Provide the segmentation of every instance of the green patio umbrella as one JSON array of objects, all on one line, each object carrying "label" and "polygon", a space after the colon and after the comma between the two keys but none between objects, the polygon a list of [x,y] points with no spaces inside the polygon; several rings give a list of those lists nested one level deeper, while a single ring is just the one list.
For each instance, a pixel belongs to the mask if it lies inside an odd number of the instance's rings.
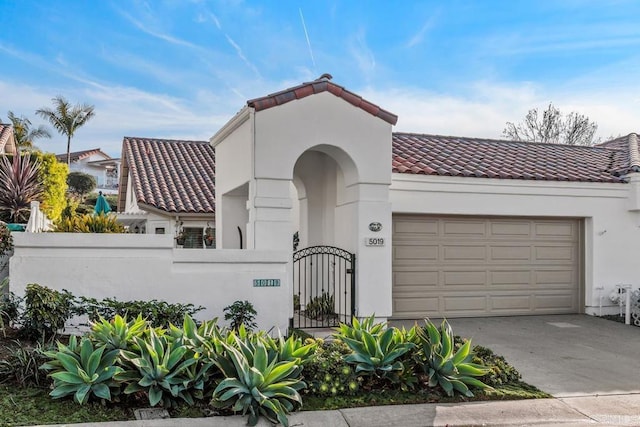
[{"label": "green patio umbrella", "polygon": [[111,210],[109,203],[103,195],[101,191],[100,191],[98,196],[96,202],[94,210],[95,214],[106,214],[110,212]]}]

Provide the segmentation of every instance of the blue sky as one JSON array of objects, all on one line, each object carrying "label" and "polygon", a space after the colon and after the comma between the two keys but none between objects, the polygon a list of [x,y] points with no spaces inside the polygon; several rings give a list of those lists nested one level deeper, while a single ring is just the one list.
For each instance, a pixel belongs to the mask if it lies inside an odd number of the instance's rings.
[{"label": "blue sky", "polygon": [[[51,105],[50,99],[60,93],[72,101],[90,103],[96,106],[96,117],[77,133],[72,143],[72,151],[100,147],[112,156],[119,156],[123,135],[183,139],[208,139],[249,100],[331,72],[335,81],[399,116],[398,131],[499,138],[506,121],[519,121],[531,107],[543,107],[551,101],[564,112],[578,111],[597,121],[601,138],[637,131],[635,121],[640,113],[639,75],[640,65],[640,2],[634,1],[355,1],[190,1],[184,0],[112,1],[0,0],[0,116],[5,122],[7,110],[29,117],[35,124],[43,123],[34,113],[37,108]],[[65,138],[55,133],[53,138],[38,143],[44,151],[65,152]]]}]

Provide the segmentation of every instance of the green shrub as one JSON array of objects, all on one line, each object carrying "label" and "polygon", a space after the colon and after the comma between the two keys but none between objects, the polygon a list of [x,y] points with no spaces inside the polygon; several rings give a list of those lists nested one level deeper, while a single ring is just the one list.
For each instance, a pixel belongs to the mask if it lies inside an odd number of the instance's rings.
[{"label": "green shrub", "polygon": [[117,217],[113,214],[101,214],[103,213],[97,215],[91,214],[78,215],[69,217],[65,216],[58,221],[55,225],[54,231],[57,232],[94,233],[124,233],[124,226],[117,222]]},{"label": "green shrub", "polygon": [[[498,386],[506,384],[521,382],[521,374],[511,365],[507,362],[503,356],[497,355],[491,350],[485,347],[480,346],[476,346],[472,349],[475,354],[474,363],[482,365],[489,369],[488,373],[477,379],[490,386]],[[463,342],[455,344],[462,346]]]},{"label": "green shrub", "polygon": [[50,396],[55,399],[73,395],[76,402],[80,404],[86,404],[91,396],[110,401],[113,395],[119,394],[120,385],[114,380],[114,376],[123,371],[121,367],[114,365],[120,353],[119,349],[105,350],[105,346],[100,346],[94,349],[92,341],[88,338],[81,338],[80,343],[76,343],[76,337],[72,336],[68,347],[58,342],[58,350],[46,352],[45,355],[52,360],[42,365],[42,369],[51,371],[49,375],[55,381]]},{"label": "green shrub", "polygon": [[490,371],[486,367],[472,362],[474,355],[471,351],[471,341],[467,340],[454,353],[454,338],[452,330],[447,321],[443,320],[439,330],[428,318],[424,328],[417,329],[417,336],[419,340],[421,352],[417,353],[417,359],[428,379],[428,386],[433,387],[438,385],[451,397],[456,391],[468,397],[474,396],[468,387],[489,388],[488,386],[475,377],[481,377]]},{"label": "green shrub", "polygon": [[20,334],[26,338],[43,341],[54,338],[59,330],[64,328],[66,321],[71,318],[74,313],[74,298],[72,294],[65,290],[60,292],[37,284],[27,284],[24,301],[24,310],[20,318],[21,326]]},{"label": "green shrub", "polygon": [[0,223],[0,256],[8,255],[13,249],[13,241],[12,237],[11,232],[8,228],[5,223]]},{"label": "green shrub", "polygon": [[[260,415],[275,423],[279,422],[288,427],[287,414],[303,404],[299,393],[306,385],[300,378],[302,367],[295,361],[281,361],[276,357],[271,360],[267,347],[263,341],[259,339],[249,345],[233,334],[236,341],[236,346],[225,343],[221,344],[225,351],[216,358],[215,363],[223,373],[225,377],[215,389],[213,394],[212,405],[222,408],[230,408],[235,412],[240,412],[244,415],[249,415],[248,424],[252,426],[256,425]],[[236,347],[244,349],[239,351]]]},{"label": "green shrub", "polygon": [[246,329],[250,331],[256,328],[255,317],[257,313],[253,306],[250,302],[245,300],[246,301],[236,301],[231,305],[224,308],[225,316],[225,320],[231,320],[230,327],[234,330],[238,330],[241,325],[244,325]]},{"label": "green shrub", "polygon": [[119,301],[113,298],[106,298],[102,300],[98,300],[94,298],[80,297],[77,310],[79,314],[87,314],[90,320],[96,322],[101,317],[105,319],[113,319],[117,315],[122,317],[135,318],[139,316],[146,320],[154,327],[163,327],[168,328],[170,324],[178,325],[182,324],[183,320],[186,315],[193,316],[200,311],[204,310],[204,307],[191,304],[169,303],[165,301],[153,300],[149,300]]},{"label": "green shrub", "polygon": [[15,296],[16,295],[9,291],[9,276],[0,283],[0,330],[5,338],[6,336],[6,330],[18,321],[20,304],[21,300]]},{"label": "green shrub", "polygon": [[66,205],[66,199],[68,167],[67,163],[58,162],[56,157],[53,153],[32,152],[31,157],[39,160],[41,165],[39,174],[39,178],[43,186],[43,193],[41,197],[41,210],[53,221],[57,221],[60,219],[62,212]]},{"label": "green shrub", "polygon": [[0,361],[0,383],[10,382],[22,387],[35,386],[44,386],[49,382],[46,373],[39,368],[47,359],[44,353],[45,346],[38,342],[35,346],[24,343],[18,340],[14,340],[11,346],[5,346],[6,357]]},{"label": "green shrub", "polygon": [[356,374],[354,369],[343,359],[352,352],[341,340],[327,341],[320,341],[311,358],[310,362],[306,364],[303,370],[303,378],[308,385],[307,394],[313,394],[319,396],[354,395],[359,391],[362,382],[362,378]]}]

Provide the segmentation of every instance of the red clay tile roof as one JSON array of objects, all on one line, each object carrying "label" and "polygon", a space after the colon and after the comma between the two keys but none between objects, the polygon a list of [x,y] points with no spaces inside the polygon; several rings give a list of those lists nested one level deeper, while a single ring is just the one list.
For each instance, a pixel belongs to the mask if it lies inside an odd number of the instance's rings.
[{"label": "red clay tile roof", "polygon": [[607,148],[617,150],[618,152],[614,160],[612,168],[618,175],[622,175],[633,172],[640,172],[640,149],[639,145],[640,141],[636,133],[631,133],[631,134],[614,139],[597,145],[597,147]]},{"label": "red clay tile roof", "polygon": [[617,169],[622,151],[605,147],[590,147],[534,143],[472,138],[404,133],[394,133],[392,139],[392,171],[398,173],[510,179],[560,181],[624,182],[621,171]]},{"label": "red clay tile roof", "polygon": [[13,129],[12,125],[0,123],[0,148],[4,147],[7,142],[9,141],[9,139],[13,134]]},{"label": "red clay tile roof", "polygon": [[247,105],[259,111],[283,104],[315,94],[327,91],[336,96],[341,98],[355,106],[360,108],[368,113],[385,121],[393,125],[397,123],[397,116],[364,99],[360,96],[330,81],[332,77],[328,74],[323,74],[319,79],[277,92],[263,97],[257,98],[247,101]]},{"label": "red clay tile roof", "polygon": [[[99,148],[84,150],[70,153],[70,161],[75,162],[91,156],[91,155],[100,153],[100,154],[104,155],[106,159],[110,159],[111,157],[105,153]],[[67,153],[61,154],[56,154],[56,157],[59,162],[65,162],[66,164],[67,158]]]},{"label": "red clay tile roof", "polygon": [[137,202],[170,213],[180,214],[195,213],[215,214],[215,157],[213,147],[206,141],[167,140],[125,137],[123,141],[121,182],[120,186],[119,211],[124,210],[123,192],[126,193],[128,177],[131,173],[132,185]]}]

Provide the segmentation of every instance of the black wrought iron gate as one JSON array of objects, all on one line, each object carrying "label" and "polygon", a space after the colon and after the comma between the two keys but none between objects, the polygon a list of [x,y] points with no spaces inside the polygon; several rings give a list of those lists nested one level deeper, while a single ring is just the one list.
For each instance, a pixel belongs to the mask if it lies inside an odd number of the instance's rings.
[{"label": "black wrought iron gate", "polygon": [[338,326],[339,322],[350,323],[355,311],[355,255],[340,248],[329,246],[313,246],[296,251],[293,255],[293,295],[294,315],[291,326],[297,328],[322,328]]}]

